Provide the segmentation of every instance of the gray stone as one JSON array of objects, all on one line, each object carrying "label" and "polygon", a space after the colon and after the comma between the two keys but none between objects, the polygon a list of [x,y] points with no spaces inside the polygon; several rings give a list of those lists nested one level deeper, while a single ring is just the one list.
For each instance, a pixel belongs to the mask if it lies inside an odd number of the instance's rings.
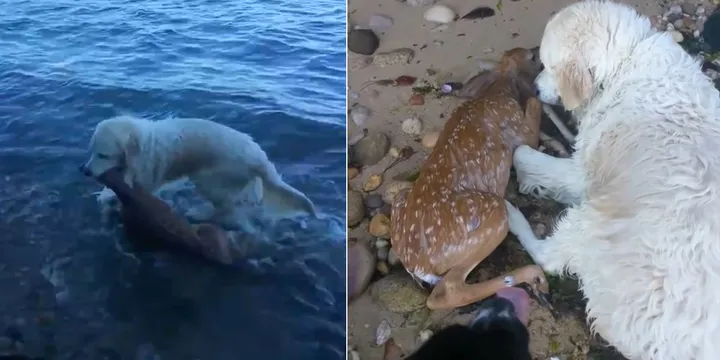
[{"label": "gray stone", "polygon": [[347,202],[348,210],[347,218],[348,226],[354,226],[360,223],[364,218],[365,214],[365,210],[363,202],[362,194],[358,191],[350,190],[348,194]]},{"label": "gray stone", "polygon": [[388,30],[393,24],[393,19],[388,16],[380,14],[375,14],[370,17],[369,22],[369,27],[373,30],[377,32],[383,32]]},{"label": "gray stone", "polygon": [[359,141],[353,146],[352,157],[352,161],[362,164],[364,166],[369,166],[377,164],[387,153],[390,147],[390,140],[384,133],[374,132],[370,132],[363,139]]},{"label": "gray stone", "polygon": [[355,53],[363,55],[373,55],[379,46],[379,39],[372,30],[366,29],[355,29],[350,31],[347,41],[349,50]]}]

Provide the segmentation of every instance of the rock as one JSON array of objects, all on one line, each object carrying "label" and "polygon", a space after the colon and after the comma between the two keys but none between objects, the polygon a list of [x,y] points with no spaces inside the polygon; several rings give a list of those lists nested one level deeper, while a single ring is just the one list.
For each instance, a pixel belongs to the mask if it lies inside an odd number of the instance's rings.
[{"label": "rock", "polygon": [[354,29],[349,32],[347,39],[348,49],[355,53],[363,55],[373,55],[379,46],[379,39],[372,30],[366,29]]},{"label": "rock", "polygon": [[417,78],[415,77],[406,75],[402,75],[395,78],[395,86],[400,87],[406,87],[414,85],[417,80]]},{"label": "rock", "polygon": [[362,195],[360,192],[353,190],[349,190],[347,197],[347,209],[348,207],[347,220],[348,226],[354,226],[360,223],[364,218],[365,212]]},{"label": "rock", "polygon": [[376,266],[376,270],[382,274],[384,276],[388,274],[389,274],[389,269],[386,263],[379,261]]},{"label": "rock", "polygon": [[396,273],[387,276],[376,282],[371,288],[371,295],[375,301],[382,307],[390,312],[405,314],[425,307],[426,302],[428,295],[423,289],[419,287],[409,275],[404,273]]},{"label": "rock", "polygon": [[362,164],[364,166],[369,166],[377,164],[387,153],[390,147],[390,139],[383,133],[373,132],[375,133],[369,132],[365,137],[356,143],[353,147],[353,160],[358,163]]},{"label": "rock", "polygon": [[348,179],[351,180],[358,176],[360,172],[357,168],[353,167],[349,167],[348,170]]},{"label": "rock", "polygon": [[383,199],[387,204],[392,204],[396,196],[399,192],[403,190],[412,188],[413,183],[409,181],[396,181],[391,183],[386,187],[385,192]]},{"label": "rock", "polygon": [[406,0],[406,3],[414,7],[422,7],[432,5],[438,0]]},{"label": "rock", "polygon": [[373,65],[380,67],[384,67],[399,64],[408,64],[414,57],[414,50],[406,48],[402,48],[391,51],[376,54],[373,58]]},{"label": "rock", "polygon": [[421,144],[425,147],[429,149],[432,149],[436,144],[438,140],[440,132],[431,132],[424,135],[421,140]]},{"label": "rock", "polygon": [[409,99],[408,103],[412,106],[417,106],[424,105],[424,96],[421,94],[413,94]]},{"label": "rock", "polygon": [[373,30],[377,32],[383,32],[388,30],[393,24],[393,19],[388,16],[379,14],[375,14],[370,17],[368,26]]},{"label": "rock", "polygon": [[673,24],[674,28],[679,29],[683,28],[685,27],[685,23],[684,18],[683,19],[679,19],[674,22]]},{"label": "rock", "polygon": [[443,24],[447,24],[453,22],[457,17],[457,15],[452,9],[445,5],[438,4],[431,7],[425,11],[424,16],[425,20],[437,23]]},{"label": "rock", "polygon": [[391,335],[391,328],[388,319],[383,319],[376,330],[376,345],[379,346],[383,345],[390,339]]},{"label": "rock", "polygon": [[375,247],[378,248],[386,248],[390,246],[389,241],[381,238],[378,238],[375,243]]},{"label": "rock", "polygon": [[351,106],[350,111],[350,116],[354,123],[360,127],[364,127],[367,120],[371,115],[372,111],[368,108],[362,105],[356,103]]},{"label": "rock", "polygon": [[688,1],[686,1],[680,5],[681,7],[681,12],[691,15],[696,13],[697,9],[697,5],[692,3]]},{"label": "rock", "polygon": [[373,61],[373,57],[369,56],[350,56],[348,62],[348,66],[351,71],[355,71],[360,70],[369,66]]},{"label": "rock", "polygon": [[683,41],[684,39],[684,37],[680,31],[675,30],[669,32],[676,43],[679,43]]},{"label": "rock", "polygon": [[389,261],[388,260],[389,251],[389,247],[380,247],[378,248],[377,249],[377,257],[378,261],[385,262]]},{"label": "rock", "polygon": [[384,205],[384,202],[382,196],[378,194],[369,194],[365,199],[365,206],[371,209],[375,209],[380,208]]},{"label": "rock", "polygon": [[348,246],[347,254],[348,258],[348,268],[347,272],[348,276],[348,299],[351,301],[363,293],[368,286],[376,268],[376,260],[368,246],[363,243],[357,241],[353,241]]},{"label": "rock", "polygon": [[392,248],[389,248],[388,253],[387,263],[391,266],[396,266],[400,264],[400,259]]},{"label": "rock", "polygon": [[366,192],[370,192],[376,190],[382,183],[383,179],[381,174],[371,174],[365,181],[363,185],[363,190]]},{"label": "rock", "polygon": [[403,132],[410,135],[419,135],[422,131],[422,124],[419,118],[410,118],[405,120],[404,120],[401,126]]},{"label": "rock", "polygon": [[386,216],[382,214],[377,214],[371,219],[369,226],[369,232],[374,236],[381,238],[388,238],[390,233],[390,219]]},{"label": "rock", "polygon": [[388,155],[392,157],[392,158],[396,158],[400,156],[400,151],[397,149],[398,148],[393,146],[393,147],[390,148],[388,152]]},{"label": "rock", "polygon": [[675,4],[668,8],[668,11],[663,15],[666,17],[673,15],[682,14],[683,11],[681,5]]}]

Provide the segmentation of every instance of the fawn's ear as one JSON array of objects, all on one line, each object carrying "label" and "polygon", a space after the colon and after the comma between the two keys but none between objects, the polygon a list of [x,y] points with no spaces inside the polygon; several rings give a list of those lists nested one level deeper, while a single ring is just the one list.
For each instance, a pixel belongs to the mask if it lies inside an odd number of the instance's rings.
[{"label": "fawn's ear", "polygon": [[497,72],[491,70],[489,71],[484,71],[468,80],[463,86],[463,88],[458,92],[457,96],[463,98],[474,98],[480,95],[496,81],[498,76]]},{"label": "fawn's ear", "polygon": [[592,74],[589,68],[579,61],[573,61],[564,64],[558,68],[557,82],[558,86],[558,95],[560,96],[563,106],[568,110],[572,110],[586,103],[592,95],[595,86]]}]

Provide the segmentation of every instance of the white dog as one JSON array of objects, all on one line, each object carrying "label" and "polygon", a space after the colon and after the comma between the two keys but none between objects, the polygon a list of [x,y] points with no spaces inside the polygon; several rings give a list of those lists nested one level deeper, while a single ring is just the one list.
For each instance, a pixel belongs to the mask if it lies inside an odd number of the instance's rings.
[{"label": "white dog", "polygon": [[91,157],[83,167],[87,175],[96,176],[113,167],[119,166],[125,169],[125,182],[132,186],[139,186],[149,191],[155,191],[165,184],[186,177],[194,183],[197,191],[213,205],[213,211],[196,210],[191,216],[199,220],[213,219],[230,226],[236,225],[239,220],[234,216],[236,202],[249,200],[262,205],[275,218],[291,217],[302,214],[316,215],[314,205],[306,196],[283,181],[264,151],[250,136],[223,125],[211,121],[199,119],[174,119],[155,121],[126,116],[120,116],[99,122],[90,142]]},{"label": "white dog", "polygon": [[509,207],[510,227],[536,262],[550,273],[574,273],[579,279],[587,302],[587,313],[593,329],[631,360],[712,360],[720,358],[720,94],[701,71],[699,63],[690,56],[666,33],[654,32],[648,19],[629,6],[605,1],[582,1],[569,6],[557,13],[547,24],[540,48],[540,58],[546,68],[536,80],[540,99],[549,103],[560,102],[575,115],[579,124],[576,151],[571,159],[557,159],[523,146],[514,153],[514,160],[522,193],[534,192],[571,205],[547,240],[537,240],[525,219],[516,209]]}]

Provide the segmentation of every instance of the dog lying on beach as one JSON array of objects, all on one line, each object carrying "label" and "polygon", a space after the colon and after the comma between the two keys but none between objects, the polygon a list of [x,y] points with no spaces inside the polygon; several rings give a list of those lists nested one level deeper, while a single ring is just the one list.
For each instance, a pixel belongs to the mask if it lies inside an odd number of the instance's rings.
[{"label": "dog lying on beach", "polygon": [[531,360],[529,349],[529,335],[526,325],[529,314],[529,297],[524,289],[510,287],[498,291],[496,296],[485,300],[480,306],[476,317],[469,326],[461,325],[452,325],[439,331],[435,334],[414,353],[407,357],[406,360],[434,360],[438,359],[459,360],[476,360],[480,359],[495,360]]},{"label": "dog lying on beach", "polygon": [[570,159],[553,158],[526,146],[520,146],[513,155],[521,192],[553,198],[571,206],[557,223],[553,234],[544,240],[537,240],[524,216],[510,216],[510,226],[525,229],[516,235],[535,261],[550,273],[568,272],[577,275],[587,302],[587,312],[592,329],[632,360],[711,360],[720,357],[720,151],[720,95],[702,71],[699,63],[674,42],[670,34],[653,31],[649,19],[627,5],[605,1],[584,1],[573,4],[558,12],[547,24],[540,49],[544,70],[536,80],[539,98],[546,103],[562,103],[577,119],[579,126],[575,152]]},{"label": "dog lying on beach", "polygon": [[[203,119],[175,119],[154,121],[127,116],[120,116],[99,122],[90,142],[91,157],[83,167],[85,174],[95,177],[114,167],[123,167],[126,184],[153,192],[168,183],[187,177],[195,186],[198,193],[212,204],[213,209],[193,209],[188,215],[198,221],[212,220],[231,227],[238,224],[234,206],[244,200],[262,206],[265,214],[277,219],[307,214],[316,216],[314,205],[304,194],[284,182],[267,155],[250,136],[223,125]],[[107,204],[114,197],[104,197],[101,201]]]}]

